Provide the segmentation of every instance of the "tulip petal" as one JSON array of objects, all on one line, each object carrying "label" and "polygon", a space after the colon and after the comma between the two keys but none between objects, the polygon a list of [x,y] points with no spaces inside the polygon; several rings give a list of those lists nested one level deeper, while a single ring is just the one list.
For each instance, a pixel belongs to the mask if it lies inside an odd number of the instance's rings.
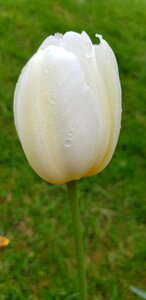
[{"label": "tulip petal", "polygon": [[56,46],[61,46],[61,41],[63,37],[63,35],[59,33],[56,33],[54,36],[52,35],[46,38],[40,46],[38,50],[43,50],[49,46],[53,45]]},{"label": "tulip petal", "polygon": [[[93,175],[102,170],[108,164],[112,157],[117,143],[121,126],[121,89],[119,77],[118,68],[115,56],[112,50],[108,44],[105,40],[103,40],[101,36],[97,35],[98,36],[100,40],[100,44],[94,46],[95,55],[95,59],[98,71],[100,72],[101,77],[104,88],[105,86],[107,106],[109,107],[110,119],[111,121],[112,119],[111,128],[111,133],[110,140],[106,154],[100,165],[99,166],[98,155],[97,156],[97,160],[93,168],[90,172],[90,175]],[[106,122],[108,120],[104,119],[103,118],[103,122]]]},{"label": "tulip petal", "polygon": [[[110,109],[107,97],[106,88],[101,75],[100,70],[97,66],[96,61],[94,48],[90,39],[86,32],[82,32],[82,35],[74,32],[67,32],[63,37],[61,41],[62,46],[69,51],[71,51],[76,57],[78,61],[82,67],[87,85],[89,86],[95,96],[94,99],[96,102],[96,107],[100,121],[98,124],[99,127],[98,134],[95,138],[97,142],[97,153],[96,164],[84,175],[86,176],[93,172],[95,173],[99,172],[97,165],[100,168],[102,162],[106,152],[107,152],[110,141],[111,132],[112,130],[111,126]],[[99,125],[100,122],[100,127]]]},{"label": "tulip petal", "polygon": [[101,123],[100,106],[92,89],[86,84],[84,73],[81,66],[74,55],[61,47],[49,46],[43,51],[38,51],[28,63],[19,79],[15,94],[14,108],[16,127],[25,153],[30,164],[37,173],[48,182],[55,183],[63,183],[72,180],[78,179],[84,175],[93,166],[97,151],[97,145],[101,138]]}]

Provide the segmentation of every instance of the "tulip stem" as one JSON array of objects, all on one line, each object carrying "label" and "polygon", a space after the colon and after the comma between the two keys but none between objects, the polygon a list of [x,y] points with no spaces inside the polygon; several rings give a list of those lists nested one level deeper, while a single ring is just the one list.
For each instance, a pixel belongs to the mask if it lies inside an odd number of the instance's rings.
[{"label": "tulip stem", "polygon": [[70,181],[72,182],[67,183],[68,192],[70,204],[72,218],[74,233],[74,239],[76,254],[76,259],[78,271],[78,277],[80,300],[87,300],[87,293],[86,278],[85,273],[84,258],[83,245],[82,232],[81,225],[80,212],[79,205],[76,193],[76,182],[74,181]]}]

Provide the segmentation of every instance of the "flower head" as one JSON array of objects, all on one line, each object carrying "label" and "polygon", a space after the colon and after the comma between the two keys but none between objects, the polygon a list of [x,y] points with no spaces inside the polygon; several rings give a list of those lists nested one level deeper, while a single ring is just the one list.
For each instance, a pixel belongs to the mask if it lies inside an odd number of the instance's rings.
[{"label": "flower head", "polygon": [[119,135],[121,120],[121,90],[117,64],[114,53],[107,43],[100,35],[96,35],[100,41],[98,45],[93,45],[88,35],[84,31],[80,34],[73,32],[68,32],[63,35],[56,34],[47,38],[28,62],[21,73],[16,87],[14,99],[14,116],[16,129],[26,156],[33,169],[45,180],[51,183],[64,183],[72,180],[76,180],[82,177],[94,175],[104,169],[111,159],[117,143]]}]

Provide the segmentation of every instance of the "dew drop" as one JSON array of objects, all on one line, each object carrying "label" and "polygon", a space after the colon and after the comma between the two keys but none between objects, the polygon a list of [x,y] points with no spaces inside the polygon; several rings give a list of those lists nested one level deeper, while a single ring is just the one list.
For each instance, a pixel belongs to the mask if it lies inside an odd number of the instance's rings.
[{"label": "dew drop", "polygon": [[48,96],[48,101],[49,99],[50,104],[55,104],[56,102],[55,98],[52,96]]},{"label": "dew drop", "polygon": [[49,69],[47,68],[45,68],[45,73],[48,74],[49,73]]},{"label": "dew drop", "polygon": [[68,134],[71,138],[73,133],[72,130],[71,132],[70,130]]},{"label": "dew drop", "polygon": [[72,145],[72,139],[69,137],[67,137],[64,142],[64,146],[67,148],[70,148]]},{"label": "dew drop", "polygon": [[87,59],[88,58],[91,58],[91,54],[89,53],[85,55]]}]

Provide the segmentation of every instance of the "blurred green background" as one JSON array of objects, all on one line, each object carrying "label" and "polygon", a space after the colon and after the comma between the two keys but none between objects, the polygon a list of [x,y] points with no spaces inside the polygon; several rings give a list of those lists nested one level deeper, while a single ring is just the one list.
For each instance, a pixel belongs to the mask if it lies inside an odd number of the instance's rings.
[{"label": "blurred green background", "polygon": [[78,181],[78,195],[80,200],[84,235],[84,245],[86,253],[86,260],[89,300],[120,300],[137,299],[128,289],[130,283],[146,290],[146,197],[145,193],[146,163],[146,20],[146,0],[140,0],[71,0],[45,1],[37,0],[0,0],[0,163],[0,235],[6,235],[10,240],[10,247],[0,252],[0,300],[57,300],[78,299],[73,295],[77,290],[75,260],[69,206],[64,185],[49,185],[41,180],[31,169],[26,160],[15,131],[13,119],[13,93],[18,76],[23,66],[36,50],[45,37],[56,32],[63,33],[70,30],[80,32],[84,29],[96,43],[95,33],[100,33],[109,43],[115,52],[118,61],[123,94],[123,114],[121,136],[114,157],[110,165],[99,175]]}]

